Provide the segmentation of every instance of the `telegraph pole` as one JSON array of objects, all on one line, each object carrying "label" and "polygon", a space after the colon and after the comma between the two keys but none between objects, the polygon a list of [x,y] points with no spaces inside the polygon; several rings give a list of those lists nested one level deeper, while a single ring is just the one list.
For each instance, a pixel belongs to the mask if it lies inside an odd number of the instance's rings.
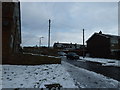
[{"label": "telegraph pole", "polygon": [[85,52],[84,40],[84,28],[83,30],[83,58],[85,57],[85,53],[84,50]]},{"label": "telegraph pole", "polygon": [[51,25],[51,20],[49,18],[49,25],[48,36],[48,49],[50,46],[50,25],[51,27],[50,23]]}]

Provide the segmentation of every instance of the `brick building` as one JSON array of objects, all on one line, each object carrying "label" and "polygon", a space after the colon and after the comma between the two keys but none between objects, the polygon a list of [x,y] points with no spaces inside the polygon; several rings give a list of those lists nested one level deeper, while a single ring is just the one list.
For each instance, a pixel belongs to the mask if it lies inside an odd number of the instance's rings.
[{"label": "brick building", "polygon": [[10,1],[12,2],[2,2],[2,60],[3,64],[5,62],[9,62],[9,61],[11,57],[12,56],[16,53],[19,53],[21,49],[20,45],[21,43],[21,24],[20,9],[20,2],[16,0],[14,0],[14,3],[13,0]]},{"label": "brick building", "polygon": [[120,52],[120,36],[113,35],[103,34],[101,33],[103,32],[98,32],[100,33],[95,33],[86,41],[87,43],[87,49],[90,55],[90,56],[95,57],[102,57],[109,58],[113,57],[116,58],[120,58],[120,54],[119,56]]}]

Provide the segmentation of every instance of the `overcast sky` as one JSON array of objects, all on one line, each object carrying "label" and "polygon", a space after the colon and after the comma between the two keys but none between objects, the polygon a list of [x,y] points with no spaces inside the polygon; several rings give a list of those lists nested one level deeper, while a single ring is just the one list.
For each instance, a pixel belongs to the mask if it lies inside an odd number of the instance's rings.
[{"label": "overcast sky", "polygon": [[84,27],[85,31],[85,41],[93,34],[96,32],[98,32],[101,30],[103,33],[108,34],[118,35],[118,3],[116,2],[21,2],[21,7],[22,27],[22,45],[25,46],[31,46],[38,45],[39,43],[39,37],[43,36],[44,37],[42,40],[42,45],[47,45],[48,41],[48,20],[51,19],[51,46],[56,42],[76,43],[82,44],[82,30]]}]

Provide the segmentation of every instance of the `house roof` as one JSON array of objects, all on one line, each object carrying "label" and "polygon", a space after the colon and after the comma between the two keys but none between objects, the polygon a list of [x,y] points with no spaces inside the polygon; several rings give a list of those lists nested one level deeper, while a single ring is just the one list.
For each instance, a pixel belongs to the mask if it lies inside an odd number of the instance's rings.
[{"label": "house roof", "polygon": [[19,0],[0,0],[2,2],[19,2]]},{"label": "house roof", "polygon": [[76,43],[77,44],[69,43],[55,43],[53,44],[57,44],[68,45],[80,45],[82,44],[78,44]]},{"label": "house roof", "polygon": [[89,42],[87,41],[91,40],[91,38],[95,35],[104,36],[102,37],[109,38],[114,38],[112,37],[119,38],[120,40],[120,36],[107,34],[95,33],[85,42]]}]

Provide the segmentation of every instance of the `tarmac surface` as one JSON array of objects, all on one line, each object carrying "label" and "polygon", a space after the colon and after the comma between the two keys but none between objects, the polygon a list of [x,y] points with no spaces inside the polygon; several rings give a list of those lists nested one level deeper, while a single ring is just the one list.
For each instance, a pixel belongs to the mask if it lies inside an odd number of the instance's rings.
[{"label": "tarmac surface", "polygon": [[102,66],[102,64],[100,63],[93,62],[89,61],[79,60],[80,61],[74,60],[67,60],[66,57],[62,57],[62,60],[67,62],[75,66],[86,69],[90,71],[92,71],[103,75],[108,77],[109,79],[109,77],[114,79],[118,81],[120,81],[120,67],[110,66]]},{"label": "tarmac surface", "polygon": [[115,88],[113,89],[117,90],[119,89],[116,89],[120,87],[120,83],[116,80],[112,79],[100,74],[98,74],[92,71],[87,70],[83,68],[80,68],[69,63],[65,61],[62,61],[61,65],[62,63],[62,65],[70,75],[73,79],[75,83],[76,86],[78,86],[78,88],[91,88],[91,90],[93,90],[93,88],[98,89],[96,88],[100,88],[100,90],[102,90],[102,88],[108,88],[106,89],[111,90],[111,88]]}]

